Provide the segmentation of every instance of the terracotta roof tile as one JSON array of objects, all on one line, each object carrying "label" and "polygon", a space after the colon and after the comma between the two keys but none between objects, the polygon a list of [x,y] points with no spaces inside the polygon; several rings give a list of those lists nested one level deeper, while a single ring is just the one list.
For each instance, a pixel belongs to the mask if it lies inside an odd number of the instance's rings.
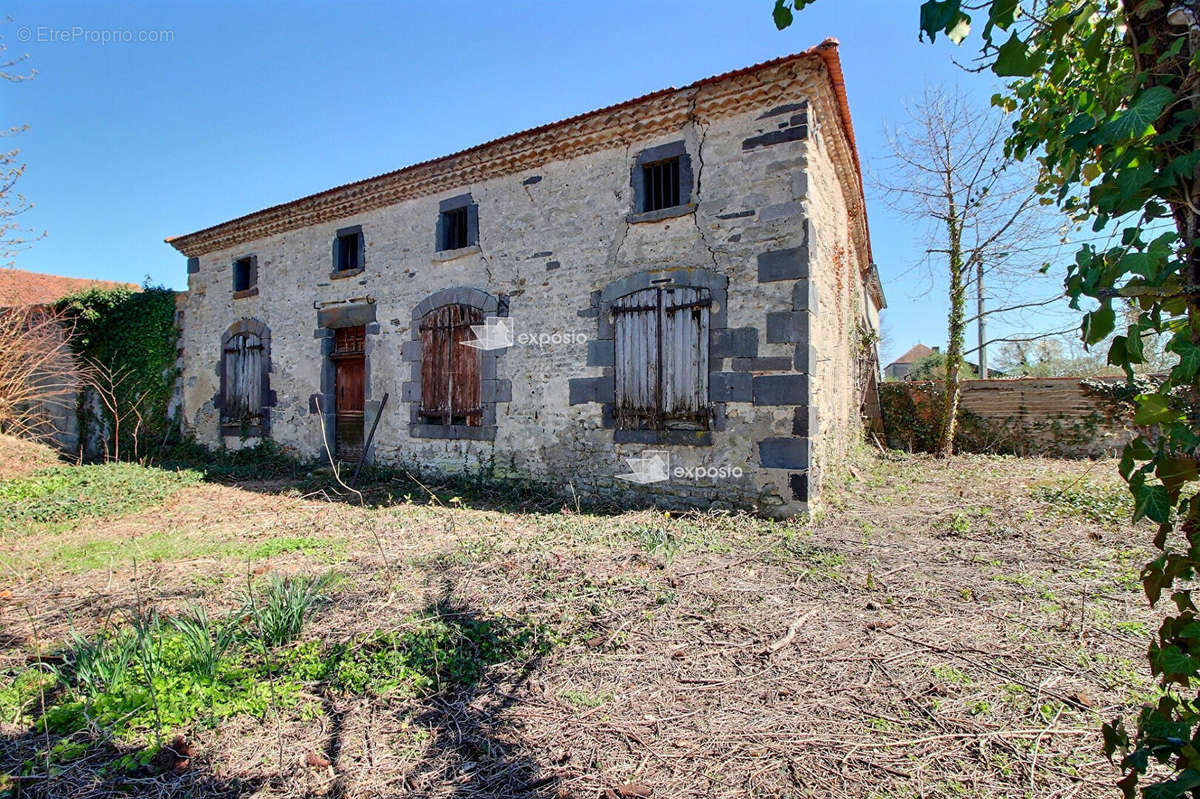
[{"label": "terracotta roof tile", "polygon": [[922,344],[918,343],[905,353],[892,362],[892,364],[904,364],[913,363],[929,355],[934,353],[934,350]]},{"label": "terracotta roof tile", "polygon": [[86,278],[76,278],[32,272],[10,268],[0,268],[0,307],[8,307],[47,304],[55,301],[69,294],[93,288],[108,289],[122,288],[139,289],[138,284]]},{"label": "terracotta roof tile", "polygon": [[[669,87],[619,103],[505,136],[447,155],[414,164],[389,172],[338,186],[294,200],[265,208],[189,234],[165,238],[166,242],[185,254],[191,255],[214,249],[198,247],[197,241],[221,231],[232,231],[256,220],[262,220],[281,213],[310,209],[317,204],[344,195],[347,191],[367,187],[433,166],[452,162],[465,156],[479,154],[503,144],[527,138],[589,118],[599,118],[616,110],[645,103],[677,93],[767,70],[792,61],[816,57],[826,66],[842,129],[856,170],[857,197],[862,209],[864,230],[866,226],[865,206],[860,163],[847,98],[836,38],[831,37],[806,50],[699,80],[680,89]],[[866,237],[867,261],[873,263],[869,233]]]}]

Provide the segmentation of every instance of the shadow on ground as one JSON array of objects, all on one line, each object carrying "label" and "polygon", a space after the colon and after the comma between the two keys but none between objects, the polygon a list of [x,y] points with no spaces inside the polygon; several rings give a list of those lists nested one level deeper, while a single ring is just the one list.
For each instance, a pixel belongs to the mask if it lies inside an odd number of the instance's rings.
[{"label": "shadow on ground", "polygon": [[[552,797],[556,782],[506,729],[503,719],[539,667],[544,649],[524,647],[532,629],[522,623],[490,616],[457,602],[447,588],[430,600],[414,618],[436,623],[436,644],[417,637],[398,639],[412,647],[402,662],[433,678],[433,692],[417,701],[348,693],[332,688],[332,680],[309,686],[324,712],[321,719],[290,718],[276,741],[269,721],[258,726],[256,741],[219,729],[173,729],[163,738],[172,742],[147,765],[131,772],[115,769],[116,760],[131,751],[111,743],[105,730],[94,729],[67,736],[48,735],[35,724],[0,735],[0,798],[5,799],[97,799],[123,795],[157,797],[321,796],[350,799],[371,796],[458,797]],[[424,745],[406,749],[415,756],[397,758],[388,736],[398,729],[417,730]],[[246,750],[277,748],[282,766],[237,767]],[[75,757],[47,766],[46,752],[75,746],[81,751]],[[506,652],[527,652],[519,662],[503,660]],[[346,646],[344,652],[361,653],[370,643]],[[185,741],[193,734],[198,742],[193,753]]]}]

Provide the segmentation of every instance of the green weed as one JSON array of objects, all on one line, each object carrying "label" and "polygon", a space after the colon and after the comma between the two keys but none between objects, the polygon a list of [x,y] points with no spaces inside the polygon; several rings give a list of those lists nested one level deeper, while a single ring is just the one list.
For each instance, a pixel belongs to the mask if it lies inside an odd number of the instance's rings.
[{"label": "green weed", "polygon": [[333,572],[318,577],[306,576],[286,577],[275,575],[263,589],[248,588],[244,598],[244,607],[263,647],[273,647],[289,643],[298,637],[307,618],[317,606],[328,600],[324,593],[335,582],[336,576]]},{"label": "green weed", "polygon": [[1049,503],[1059,515],[1078,517],[1106,526],[1115,526],[1128,523],[1133,513],[1133,500],[1127,489],[1116,485],[1103,485],[1087,481],[1055,486],[1037,486],[1033,492],[1033,498]]},{"label": "green weed", "polygon": [[126,463],[52,467],[22,478],[0,482],[0,530],[32,531],[40,527],[59,525],[90,517],[104,517],[134,512],[164,502],[184,487],[198,483],[202,475],[193,471],[169,471]]}]

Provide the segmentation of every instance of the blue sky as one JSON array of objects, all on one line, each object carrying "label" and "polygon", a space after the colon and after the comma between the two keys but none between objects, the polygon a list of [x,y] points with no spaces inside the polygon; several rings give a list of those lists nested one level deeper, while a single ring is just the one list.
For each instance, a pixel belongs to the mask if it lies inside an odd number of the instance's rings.
[{"label": "blue sky", "polygon": [[[39,74],[30,82],[0,85],[0,125],[28,124],[29,130],[12,140],[29,166],[19,188],[36,206],[22,221],[48,235],[16,258],[18,268],[68,275],[186,286],[185,259],[162,241],[254,210],[646,93],[804,49],[829,36],[838,37],[861,157],[868,169],[885,169],[885,125],[905,119],[904,101],[920,93],[925,83],[958,84],[984,103],[996,88],[986,77],[963,73],[950,60],[973,51],[917,42],[916,0],[822,0],[801,14],[789,30],[777,32],[770,19],[770,1],[736,2],[477,3],[464,5],[421,3],[124,3],[120,4],[17,2],[5,3],[12,22],[0,28],[11,55],[26,53]],[[917,341],[936,345],[945,339],[945,291],[913,269],[925,247],[913,225],[888,207],[867,185],[872,239],[890,306],[885,315],[885,363]],[[994,330],[1062,327],[1071,317],[1047,312]],[[1057,288],[1060,268],[1029,296]],[[112,30],[135,41],[101,41]]]}]

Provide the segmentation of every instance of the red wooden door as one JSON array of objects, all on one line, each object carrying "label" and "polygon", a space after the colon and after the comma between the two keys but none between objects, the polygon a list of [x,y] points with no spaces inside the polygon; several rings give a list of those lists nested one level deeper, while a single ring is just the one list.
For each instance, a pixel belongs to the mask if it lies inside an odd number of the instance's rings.
[{"label": "red wooden door", "polygon": [[335,347],[332,357],[335,369],[335,437],[337,458],[353,460],[361,456],[364,432],[365,380],[365,330],[363,326],[335,329]]}]

